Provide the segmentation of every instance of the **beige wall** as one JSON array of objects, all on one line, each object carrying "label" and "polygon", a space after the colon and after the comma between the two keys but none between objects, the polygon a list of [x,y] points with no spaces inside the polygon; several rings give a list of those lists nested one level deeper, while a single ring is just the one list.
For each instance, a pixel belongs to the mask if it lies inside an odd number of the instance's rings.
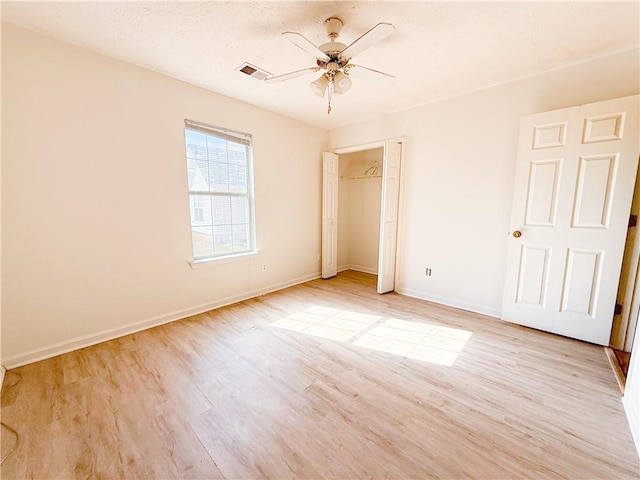
[{"label": "beige wall", "polygon": [[[330,130],[330,149],[339,148],[403,136],[407,138],[403,169],[403,190],[399,237],[398,292],[500,317],[514,173],[518,126],[521,117],[529,114],[634,94],[639,90],[639,51],[634,50],[458,97],[392,114],[373,120]],[[432,267],[432,277],[425,277],[425,267]]]},{"label": "beige wall", "polygon": [[[9,25],[2,25],[2,246],[3,250],[2,353],[5,365],[15,365],[205,309],[319,275],[321,191],[321,152],[325,149],[327,134],[322,130],[212,92]],[[183,124],[186,118],[253,134],[258,255],[245,260],[193,270],[190,266],[191,250]]]},{"label": "beige wall", "polygon": [[378,164],[381,174],[382,170],[383,148],[368,150],[339,155],[339,168],[340,174],[338,216],[338,270],[351,269],[376,274],[378,265],[379,233],[379,226],[381,202],[381,179],[370,178],[366,179],[359,178],[374,164]]},{"label": "beige wall", "polygon": [[350,197],[349,201],[350,215],[349,229],[350,253],[349,264],[355,269],[371,273],[377,273],[379,244],[381,197],[381,178],[361,179],[355,178],[363,176],[365,171],[374,165],[378,165],[380,173],[382,172],[383,148],[359,152],[358,157],[350,164]]},{"label": "beige wall", "polygon": [[337,257],[337,263],[338,271],[342,271],[349,268],[350,250],[350,190],[352,182],[349,180],[352,154],[339,155],[338,165],[339,169],[338,206],[338,223],[337,242],[338,246]]}]

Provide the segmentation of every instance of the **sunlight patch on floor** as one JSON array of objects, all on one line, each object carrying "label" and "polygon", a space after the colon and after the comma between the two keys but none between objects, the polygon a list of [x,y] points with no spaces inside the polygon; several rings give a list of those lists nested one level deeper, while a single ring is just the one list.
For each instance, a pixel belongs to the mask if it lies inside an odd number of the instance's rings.
[{"label": "sunlight patch on floor", "polygon": [[271,325],[277,327],[334,340],[342,341],[346,341],[350,339],[360,332],[368,328],[382,318],[379,316],[324,307],[315,306],[300,312],[296,313],[272,323]]},{"label": "sunlight patch on floor", "polygon": [[356,346],[441,365],[450,366],[454,364],[458,355],[464,348],[472,332],[454,328],[392,318],[385,319],[381,316],[318,306],[313,306],[303,311],[295,313],[272,323],[271,326],[337,341],[350,343]]},{"label": "sunlight patch on floor", "polygon": [[459,353],[463,350],[466,343],[473,333],[468,331],[457,329],[391,318],[371,330],[359,338],[354,345],[381,351],[405,357],[437,364],[449,366],[453,365]]}]

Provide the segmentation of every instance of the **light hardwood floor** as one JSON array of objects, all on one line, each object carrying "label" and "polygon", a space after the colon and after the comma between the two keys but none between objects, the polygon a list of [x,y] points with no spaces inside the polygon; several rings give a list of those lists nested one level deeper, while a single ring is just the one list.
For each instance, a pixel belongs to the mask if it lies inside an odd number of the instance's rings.
[{"label": "light hardwood floor", "polygon": [[[376,295],[374,276],[346,271],[330,281],[318,280],[10,371],[6,376],[2,396],[2,421],[19,432],[19,442],[2,466],[2,478],[478,478],[482,479],[547,478],[639,478],[638,460],[620,400],[620,393],[602,348],[395,294]],[[374,346],[400,351],[409,344],[421,344],[416,359],[358,346],[367,341]],[[436,342],[434,353],[427,352],[429,332],[443,332],[444,344]],[[339,311],[344,313],[312,326],[316,314]],[[2,456],[12,448],[13,436],[2,435]],[[399,319],[404,332],[383,326],[389,318]],[[396,336],[385,341],[384,331]],[[340,329],[342,317],[347,333]]]}]

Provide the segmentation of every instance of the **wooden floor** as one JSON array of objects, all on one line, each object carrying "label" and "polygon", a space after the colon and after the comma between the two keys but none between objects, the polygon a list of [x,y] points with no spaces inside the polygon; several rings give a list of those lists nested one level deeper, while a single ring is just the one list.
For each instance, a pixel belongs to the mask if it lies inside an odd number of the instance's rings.
[{"label": "wooden floor", "polygon": [[617,350],[610,347],[605,347],[605,352],[608,358],[613,374],[616,379],[622,395],[624,393],[626,386],[626,378],[628,371],[630,357],[629,353]]},{"label": "wooden floor", "polygon": [[630,353],[624,351],[618,350],[614,350],[615,355],[618,363],[619,364],[624,376],[626,377],[628,373],[629,366],[630,360]]},{"label": "wooden floor", "polygon": [[[620,400],[620,393],[602,348],[395,294],[376,295],[374,276],[346,271],[333,280],[318,280],[174,323],[12,370],[6,375],[2,396],[2,422],[18,431],[18,439],[2,430],[2,478],[421,478],[540,479],[545,478],[606,479],[639,478],[639,463]],[[441,352],[409,359],[374,348],[400,349],[408,342],[428,344],[426,331],[452,332],[452,351],[436,343]],[[320,311],[333,312],[347,312],[332,319],[356,318],[345,322],[350,335],[315,325],[301,332],[287,329]],[[371,341],[374,328],[381,336],[390,317],[413,333],[365,348],[356,344]],[[363,318],[370,322],[362,330],[355,327]]]}]

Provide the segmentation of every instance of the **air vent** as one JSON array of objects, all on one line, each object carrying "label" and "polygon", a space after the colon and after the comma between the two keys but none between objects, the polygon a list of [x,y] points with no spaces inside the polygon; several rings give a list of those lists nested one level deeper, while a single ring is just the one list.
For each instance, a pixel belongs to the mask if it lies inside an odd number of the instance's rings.
[{"label": "air vent", "polygon": [[244,64],[240,66],[237,70],[242,73],[249,76],[261,81],[271,76],[270,73],[248,63],[244,63]]}]

